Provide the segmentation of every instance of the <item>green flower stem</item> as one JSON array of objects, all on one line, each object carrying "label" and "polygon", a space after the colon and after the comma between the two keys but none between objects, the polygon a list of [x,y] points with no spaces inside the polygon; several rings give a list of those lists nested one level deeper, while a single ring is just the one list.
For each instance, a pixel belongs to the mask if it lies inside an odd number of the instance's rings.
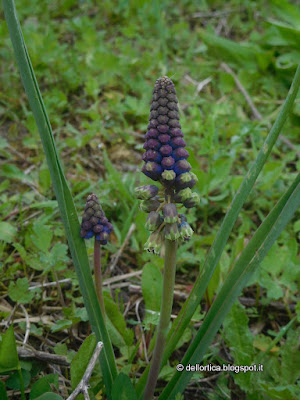
[{"label": "green flower stem", "polygon": [[100,308],[104,319],[105,313],[105,309],[102,290],[102,284],[101,263],[101,254],[100,241],[99,241],[95,239],[94,244],[94,270],[95,286],[97,295],[99,302]]},{"label": "green flower stem", "polygon": [[157,336],[149,373],[143,399],[146,400],[152,400],[161,365],[162,357],[168,332],[169,325],[173,302],[173,298],[176,269],[176,255],[178,243],[177,240],[171,241],[166,239],[165,260],[163,288],[160,317]]}]

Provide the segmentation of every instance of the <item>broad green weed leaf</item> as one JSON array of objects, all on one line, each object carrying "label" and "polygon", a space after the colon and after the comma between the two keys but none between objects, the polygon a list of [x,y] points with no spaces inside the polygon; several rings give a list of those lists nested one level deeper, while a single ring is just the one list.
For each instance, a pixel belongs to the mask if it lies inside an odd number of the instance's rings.
[{"label": "broad green weed leaf", "polygon": [[16,282],[16,283],[11,281],[9,285],[8,293],[11,299],[16,302],[23,304],[30,303],[34,296],[34,292],[33,291],[29,291],[29,285],[28,280],[25,276],[24,278],[19,278]]},{"label": "broad green weed leaf", "polygon": [[[118,305],[114,303],[114,302],[107,293],[104,293],[104,301],[107,318],[111,323],[111,324],[119,335],[116,335],[119,337],[119,346],[123,346],[125,345],[130,346],[133,341],[133,331],[127,328],[124,318],[122,314],[119,309]],[[121,336],[122,340],[120,340]],[[112,340],[113,342],[113,337]]]},{"label": "broad green weed leaf", "polygon": [[14,333],[12,324],[2,336],[2,340],[0,343],[0,373],[14,370],[19,369],[19,362],[16,345]]},{"label": "broad green weed leaf", "polygon": [[287,334],[287,339],[285,343],[281,348],[281,358],[282,362],[281,367],[281,372],[283,380],[282,383],[292,384],[296,384],[297,380],[300,375],[300,355],[299,348],[300,326],[295,330],[289,330]]},{"label": "broad green weed leaf", "polygon": [[56,394],[51,392],[46,392],[48,393],[45,393],[34,400],[65,400],[62,397]]},{"label": "broad green weed leaf", "polygon": [[9,243],[13,242],[17,233],[17,231],[15,227],[14,226],[7,222],[0,222],[0,241],[5,241],[3,242]]},{"label": "broad green weed leaf", "polygon": [[[235,303],[224,321],[224,329],[226,340],[234,360],[234,365],[249,365],[253,364],[254,351],[253,346],[253,338],[248,326],[249,320],[243,307],[239,303]],[[251,378],[251,373],[244,373],[234,374],[234,378],[235,380],[243,390],[249,391],[252,389]]]},{"label": "broad green weed leaf", "polygon": [[51,331],[53,332],[57,332],[71,327],[72,325],[72,321],[65,319],[63,320],[58,320],[56,324],[51,326]]},{"label": "broad green weed leaf", "polygon": [[85,371],[95,349],[97,342],[95,335],[93,334],[87,337],[81,346],[78,352],[73,359],[71,363],[71,379],[72,389],[74,390],[82,378]]},{"label": "broad green weed leaf", "polygon": [[[21,389],[21,385],[19,371],[15,371],[17,372],[13,372],[9,378],[7,379],[6,384],[7,387],[14,390],[19,390]],[[23,369],[21,369],[22,376],[23,378],[24,388],[26,388],[29,386],[31,379],[31,372]]]},{"label": "broad green weed leaf", "polygon": [[46,226],[39,223],[35,223],[33,227],[34,234],[31,237],[34,244],[37,248],[43,252],[47,252],[50,246],[53,235],[52,231]]},{"label": "broad green weed leaf", "polygon": [[143,267],[142,278],[142,290],[143,296],[145,303],[147,309],[154,311],[160,311],[161,298],[162,294],[163,280],[162,274],[158,266],[152,263],[148,263]]},{"label": "broad green weed leaf", "polygon": [[136,395],[135,390],[131,381],[129,377],[123,373],[120,373],[115,380],[112,387],[112,400],[136,400]]},{"label": "broad green weed leaf", "polygon": [[58,375],[56,374],[47,374],[32,385],[32,386],[29,398],[30,400],[34,400],[47,392],[51,392],[51,384],[55,386],[58,390]]}]

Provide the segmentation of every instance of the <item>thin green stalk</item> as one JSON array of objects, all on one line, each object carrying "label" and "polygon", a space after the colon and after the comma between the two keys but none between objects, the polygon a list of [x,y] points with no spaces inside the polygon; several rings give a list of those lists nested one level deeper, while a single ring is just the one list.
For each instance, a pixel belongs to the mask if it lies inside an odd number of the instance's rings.
[{"label": "thin green stalk", "polygon": [[22,400],[26,400],[24,384],[24,381],[22,371],[20,366],[18,370],[18,371],[20,382],[21,399]]},{"label": "thin green stalk", "polygon": [[[300,64],[296,71],[291,87],[281,110],[259,153],[255,161],[251,166],[248,172],[240,186],[229,208],[206,259],[203,267],[188,298],[183,305],[169,332],[166,346],[161,367],[165,365],[175,348],[179,340],[183,334],[203,296],[216,267],[219,261],[233,227],[242,208],[250,192],[270,153],[291,110],[299,88],[300,82]],[[147,376],[150,370],[148,366],[143,373],[137,385],[136,391],[140,400],[146,382]]]},{"label": "thin green stalk", "polygon": [[173,241],[166,239],[166,246],[165,259],[164,274],[162,298],[157,336],[152,358],[150,370],[143,398],[145,400],[152,400],[158,378],[163,352],[165,346],[169,325],[173,302],[173,298],[176,269],[176,254],[178,245],[177,240]]},{"label": "thin green stalk", "polygon": [[102,315],[105,316],[105,309],[103,297],[102,286],[101,262],[101,254],[100,241],[96,240],[96,238],[95,237],[94,246],[94,270],[95,286],[97,295],[99,302],[100,308],[102,312]]}]

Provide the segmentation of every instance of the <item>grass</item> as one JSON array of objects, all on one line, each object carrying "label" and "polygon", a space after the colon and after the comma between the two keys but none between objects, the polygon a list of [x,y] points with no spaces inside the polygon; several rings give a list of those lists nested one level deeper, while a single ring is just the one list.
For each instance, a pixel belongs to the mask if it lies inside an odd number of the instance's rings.
[{"label": "grass", "polygon": [[[234,3],[206,5],[191,1],[181,3],[137,1],[130,2],[84,2],[79,9],[77,2],[29,2],[21,0],[16,3],[24,35],[53,129],[56,142],[77,210],[82,211],[87,194],[93,191],[101,195],[102,206],[115,228],[115,235],[102,258],[107,278],[134,271],[147,264],[158,270],[162,267],[162,260],[142,252],[148,232],[144,229],[145,217],[137,208],[133,194],[134,185],[148,182],[140,173],[143,138],[147,124],[152,87],[157,77],[167,73],[175,83],[181,107],[181,122],[191,156],[190,161],[199,180],[196,188],[201,197],[201,205],[187,216],[196,233],[190,242],[179,248],[175,290],[181,292],[172,311],[176,314],[195,279],[235,192],[267,135],[268,125],[274,121],[291,82],[296,55],[289,57],[290,68],[279,68],[293,49],[293,42],[269,18],[291,21],[298,14],[278,2]],[[1,219],[0,246],[1,315],[4,321],[12,315],[14,303],[22,303],[31,319],[29,345],[66,356],[71,360],[89,331],[86,313],[71,260],[33,117],[19,79],[5,22],[0,20],[0,49],[2,62],[0,68],[1,161],[0,206]],[[217,399],[230,397],[294,399],[296,395],[297,360],[294,355],[297,331],[293,324],[279,340],[275,340],[292,318],[299,316],[297,297],[299,273],[299,222],[296,215],[282,234],[241,296],[242,307],[236,303],[206,356],[204,363],[248,365],[263,357],[266,374],[224,374],[212,376],[206,373],[196,373],[185,393],[186,397]],[[201,321],[235,261],[255,230],[295,178],[299,167],[299,99],[282,133],[287,140],[279,140],[241,214],[194,320]],[[138,276],[131,279],[136,289],[113,285],[104,300],[114,316],[109,329],[116,352],[118,366],[138,377],[145,365],[143,350],[137,347],[141,333],[134,305],[142,287],[147,309],[158,311],[155,304],[147,304],[152,288]],[[195,331],[191,325],[187,330],[179,348],[161,375],[161,388],[169,378]],[[264,119],[258,122],[232,76],[221,68],[221,62],[228,62]],[[27,387],[32,387],[37,377],[50,372],[49,368],[35,362],[23,361],[23,371],[27,371]],[[14,313],[17,344],[21,345],[26,329],[24,310],[17,308]],[[62,298],[56,285],[27,291],[37,283],[54,282],[69,278],[68,284],[61,284]],[[113,269],[112,257],[122,245],[133,222],[136,226]],[[146,344],[155,323],[155,316],[146,313],[142,325],[146,330]],[[8,389],[18,389],[13,372],[6,382]],[[94,394],[100,390],[99,373],[96,369],[93,390]],[[68,371],[62,366],[57,375],[68,378]],[[197,93],[198,84],[208,78],[212,79]],[[127,330],[121,316],[126,312]],[[60,384],[61,395],[68,385]],[[88,245],[88,255],[92,256],[92,245]],[[43,315],[42,320],[35,320],[36,315]],[[139,313],[145,313],[141,302]],[[129,355],[129,367],[124,361]]]}]

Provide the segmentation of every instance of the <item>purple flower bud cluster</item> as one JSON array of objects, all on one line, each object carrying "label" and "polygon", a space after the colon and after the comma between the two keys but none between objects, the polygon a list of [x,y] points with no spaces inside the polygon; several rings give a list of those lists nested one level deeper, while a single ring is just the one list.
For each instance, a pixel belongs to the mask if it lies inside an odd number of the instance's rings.
[{"label": "purple flower bud cluster", "polygon": [[105,216],[105,214],[100,205],[98,198],[95,194],[90,194],[87,198],[83,216],[81,226],[80,236],[85,239],[89,239],[95,236],[95,239],[99,241],[103,245],[107,244],[109,236],[113,229],[112,225]]},{"label": "purple flower bud cluster", "polygon": [[146,141],[144,145],[145,152],[143,156],[145,163],[142,169],[143,173],[155,181],[160,181],[165,187],[174,189],[177,191],[186,188],[192,188],[196,182],[195,175],[189,173],[191,166],[187,160],[189,153],[185,148],[186,144],[183,138],[183,134],[181,130],[181,126],[179,122],[178,104],[175,87],[171,79],[165,76],[157,80],[154,88],[151,106],[151,111],[149,119],[148,131],[145,136]]}]

